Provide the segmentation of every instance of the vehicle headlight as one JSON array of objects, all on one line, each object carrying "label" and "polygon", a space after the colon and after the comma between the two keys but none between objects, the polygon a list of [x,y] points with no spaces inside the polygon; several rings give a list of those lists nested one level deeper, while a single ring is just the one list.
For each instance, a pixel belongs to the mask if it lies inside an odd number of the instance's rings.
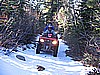
[{"label": "vehicle headlight", "polygon": [[53,42],[52,40],[52,44],[57,44],[57,41],[55,39]]},{"label": "vehicle headlight", "polygon": [[40,42],[44,42],[44,39],[40,39]]}]

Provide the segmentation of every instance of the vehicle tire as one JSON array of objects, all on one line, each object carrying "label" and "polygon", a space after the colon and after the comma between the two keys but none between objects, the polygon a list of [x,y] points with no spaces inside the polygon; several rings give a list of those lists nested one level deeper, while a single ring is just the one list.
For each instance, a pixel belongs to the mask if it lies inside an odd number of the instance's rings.
[{"label": "vehicle tire", "polygon": [[36,54],[40,54],[40,44],[37,45]]},{"label": "vehicle tire", "polygon": [[55,47],[55,49],[53,53],[53,56],[56,57],[57,57],[58,51],[58,47],[59,46]]}]

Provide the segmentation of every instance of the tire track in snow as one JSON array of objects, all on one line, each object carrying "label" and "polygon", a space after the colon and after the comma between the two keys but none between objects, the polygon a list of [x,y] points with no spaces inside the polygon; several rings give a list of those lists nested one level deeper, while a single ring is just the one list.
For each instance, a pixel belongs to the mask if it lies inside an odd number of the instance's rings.
[{"label": "tire track in snow", "polygon": [[[78,66],[76,65],[83,65],[79,62],[75,61],[67,62],[61,61],[57,61],[57,59],[56,61],[52,59],[48,58],[45,58],[38,56],[29,55],[24,53],[17,52],[16,54],[24,56],[32,59],[35,60],[45,61],[45,62],[58,64],[61,65],[71,65],[76,66],[74,65]],[[58,58],[54,58],[56,59]],[[59,57],[58,59],[59,60]]]},{"label": "tire track in snow", "polygon": [[[37,64],[45,66],[44,64],[48,65],[47,67],[46,65],[47,71],[55,73],[56,72],[62,71],[64,73],[62,75],[66,75],[66,74],[73,73],[74,75],[74,72],[77,73],[75,72],[79,73],[85,68],[81,63],[73,61],[69,62],[60,61],[56,61],[51,59],[45,58],[39,56],[35,56],[22,53],[17,53],[20,54],[26,57],[27,58],[29,58],[33,60],[33,61],[36,60],[35,63],[37,63]],[[62,73],[58,73],[58,75],[61,75],[61,74]],[[75,75],[79,75],[81,74],[77,74]]]},{"label": "tire track in snow", "polygon": [[[32,72],[33,75],[34,75],[34,72],[36,75],[53,75],[49,72],[48,71],[44,71],[42,72],[42,71],[41,72],[37,70],[36,67],[34,67],[34,65],[32,66],[32,65],[26,64],[22,62],[22,63],[18,63],[18,61],[11,60],[10,58],[8,58],[8,56],[0,56],[0,59],[9,64],[10,63],[10,65],[14,66],[14,67],[19,68],[19,69],[26,70],[26,71],[29,71]],[[36,66],[36,65],[35,66]]]}]

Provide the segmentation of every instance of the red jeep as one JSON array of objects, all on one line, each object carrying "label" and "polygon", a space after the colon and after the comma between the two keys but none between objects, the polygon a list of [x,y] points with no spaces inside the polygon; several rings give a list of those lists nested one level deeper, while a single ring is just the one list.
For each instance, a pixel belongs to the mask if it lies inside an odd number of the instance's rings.
[{"label": "red jeep", "polygon": [[[57,57],[57,53],[58,53],[58,46],[59,46],[59,42],[57,38],[57,36],[55,37],[52,34],[46,34],[46,36],[40,36],[40,38],[39,38],[39,42],[38,42],[37,49],[36,49],[36,54],[39,54],[40,53],[40,51],[51,51],[53,54],[54,57]],[[46,36],[47,36],[47,37]]]}]

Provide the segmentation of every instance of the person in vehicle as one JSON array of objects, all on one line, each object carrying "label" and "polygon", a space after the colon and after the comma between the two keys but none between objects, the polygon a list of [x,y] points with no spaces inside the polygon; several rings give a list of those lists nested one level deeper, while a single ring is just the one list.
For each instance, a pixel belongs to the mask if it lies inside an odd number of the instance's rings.
[{"label": "person in vehicle", "polygon": [[52,25],[48,25],[47,30],[44,31],[42,35],[48,34],[46,35],[51,34],[54,36],[56,36],[56,34],[54,30],[52,28],[54,27]]},{"label": "person in vehicle", "polygon": [[52,26],[51,29],[54,30],[55,30],[54,25],[53,27],[52,23],[51,23],[47,24],[47,25],[44,29],[45,32],[48,28],[48,26]]}]

